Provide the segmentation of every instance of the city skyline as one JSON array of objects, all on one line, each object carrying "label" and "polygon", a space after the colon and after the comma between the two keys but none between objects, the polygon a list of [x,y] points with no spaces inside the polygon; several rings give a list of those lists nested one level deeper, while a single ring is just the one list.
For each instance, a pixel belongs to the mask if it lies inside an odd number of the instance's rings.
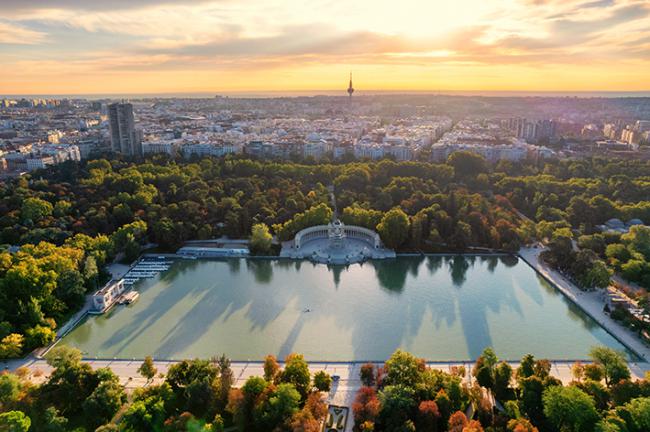
[{"label": "city skyline", "polygon": [[0,21],[0,51],[5,62],[0,82],[0,94],[96,94],[197,93],[340,91],[345,94],[347,75],[353,70],[356,90],[363,91],[498,91],[535,92],[650,91],[650,7],[647,2],[631,0],[575,1],[512,0],[496,2],[465,0],[453,3],[401,1],[398,9],[390,2],[346,2],[321,0],[307,4],[291,0],[265,2],[140,0],[136,1],[86,2],[72,0],[3,1],[3,15]]}]

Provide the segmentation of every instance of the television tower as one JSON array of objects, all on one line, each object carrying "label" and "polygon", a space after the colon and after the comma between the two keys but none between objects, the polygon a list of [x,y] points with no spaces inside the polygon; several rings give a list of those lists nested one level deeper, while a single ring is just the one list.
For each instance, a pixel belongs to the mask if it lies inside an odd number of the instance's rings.
[{"label": "television tower", "polygon": [[350,75],[349,86],[347,90],[348,95],[349,93],[349,99],[351,103],[352,94],[354,93],[354,90],[352,80],[352,74],[350,71]]}]

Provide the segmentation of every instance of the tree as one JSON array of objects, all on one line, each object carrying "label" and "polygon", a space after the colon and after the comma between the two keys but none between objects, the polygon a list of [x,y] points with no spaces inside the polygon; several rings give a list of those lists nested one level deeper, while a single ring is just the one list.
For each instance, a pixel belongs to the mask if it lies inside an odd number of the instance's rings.
[{"label": "tree", "polygon": [[572,386],[567,387],[557,386],[552,386],[545,390],[543,395],[544,413],[551,423],[559,430],[568,430],[574,432],[588,432],[592,431],[595,424],[598,420],[598,416],[593,399],[579,388]]},{"label": "tree", "polygon": [[478,358],[472,372],[480,385],[489,389],[494,390],[495,373],[494,370],[498,360],[498,359],[491,347],[487,347]]},{"label": "tree", "polygon": [[319,371],[314,374],[313,382],[315,388],[322,392],[330,392],[332,380],[331,376],[324,371]]},{"label": "tree", "polygon": [[435,431],[437,428],[437,423],[441,416],[440,412],[436,403],[430,400],[420,402],[418,409],[418,414],[417,418],[418,420],[417,424],[418,430],[427,431]]},{"label": "tree", "polygon": [[537,428],[531,424],[529,420],[522,418],[518,418],[516,419],[512,419],[508,421],[507,425],[508,431],[513,432],[538,432]]},{"label": "tree", "polygon": [[584,366],[583,370],[585,378],[596,382],[600,382],[604,377],[604,368],[598,364],[594,363],[592,364],[588,364]]},{"label": "tree", "polygon": [[382,240],[387,247],[395,249],[401,246],[406,240],[408,238],[410,225],[408,217],[404,211],[399,208],[393,208],[382,217],[381,222],[377,226],[377,230],[380,235]]},{"label": "tree", "polygon": [[638,431],[650,431],[650,397],[640,398],[634,399],[624,406],[630,414],[633,423]]},{"label": "tree", "polygon": [[304,400],[309,392],[311,380],[308,365],[302,354],[289,354],[285,360],[285,368],[280,374],[279,382],[292,384],[302,397]]},{"label": "tree", "polygon": [[22,412],[20,411],[11,411],[0,414],[0,431],[5,432],[26,432],[30,429],[31,423],[31,419]]},{"label": "tree", "polygon": [[590,352],[590,356],[594,362],[603,368],[605,382],[608,387],[612,384],[618,383],[621,379],[630,379],[630,374],[624,354],[607,347],[594,347]]},{"label": "tree", "polygon": [[631,227],[628,233],[624,234],[621,238],[624,242],[627,242],[632,249],[642,254],[646,260],[650,260],[650,228],[643,225],[636,225]]},{"label": "tree", "polygon": [[99,272],[96,260],[94,256],[87,256],[84,262],[83,271],[83,276],[87,283],[88,289],[96,289],[97,287]]},{"label": "tree", "polygon": [[47,363],[54,368],[60,368],[81,363],[82,356],[81,351],[75,348],[65,345],[59,345],[53,348],[46,356]]},{"label": "tree", "polygon": [[543,392],[545,387],[542,379],[535,375],[532,375],[525,378],[518,378],[520,393],[521,407],[523,412],[536,424],[540,423],[543,419],[544,415],[543,407]]},{"label": "tree", "polygon": [[68,429],[68,419],[60,415],[57,409],[53,407],[49,407],[45,410],[42,423],[44,432],[66,432]]},{"label": "tree", "polygon": [[449,428],[448,427],[449,432],[463,432],[464,428],[469,424],[468,419],[462,411],[457,411],[451,415],[448,422]]},{"label": "tree", "polygon": [[523,357],[517,370],[517,379],[527,378],[534,375],[534,370],[535,360],[533,354],[528,354]]},{"label": "tree", "polygon": [[21,356],[23,348],[24,340],[24,336],[15,332],[4,337],[0,342],[0,358],[16,358]]},{"label": "tree", "polygon": [[155,376],[157,372],[157,369],[154,364],[153,360],[151,356],[146,356],[142,364],[138,369],[139,374],[147,379],[147,382],[150,382]]},{"label": "tree", "polygon": [[405,385],[400,384],[385,386],[379,393],[378,397],[381,404],[381,410],[379,414],[382,424],[386,426],[387,430],[393,430],[403,425],[411,416],[414,412],[417,405],[414,389]]},{"label": "tree", "polygon": [[264,379],[269,382],[273,382],[280,371],[280,367],[275,356],[271,355],[266,355],[264,362]]},{"label": "tree", "polygon": [[164,405],[165,403],[163,399],[156,397],[148,397],[143,399],[134,401],[129,407],[125,413],[122,421],[123,429],[128,432],[150,431],[157,431],[162,430],[163,423],[167,416]]},{"label": "tree", "polygon": [[385,363],[385,369],[386,375],[383,381],[385,385],[402,385],[412,387],[421,380],[421,373],[423,369],[422,364],[416,357],[409,353],[398,348]]},{"label": "tree", "polygon": [[494,372],[494,390],[496,398],[503,401],[509,397],[511,391],[510,387],[510,383],[512,376],[512,368],[507,362],[503,361],[496,366]]},{"label": "tree", "polygon": [[363,385],[369,387],[374,386],[375,382],[375,368],[372,363],[368,363],[361,366],[360,373],[360,379]]},{"label": "tree", "polygon": [[13,374],[6,373],[4,374],[0,374],[0,409],[5,411],[9,407],[13,406],[18,400],[21,390],[23,386],[19,377]]},{"label": "tree", "polygon": [[227,403],[230,390],[234,382],[234,374],[231,368],[231,362],[225,355],[221,355],[217,361],[220,375],[217,396],[217,405],[219,410],[223,410]]},{"label": "tree", "polygon": [[257,407],[254,412],[255,424],[262,430],[272,430],[284,424],[288,424],[293,415],[298,412],[301,395],[291,383],[283,383],[278,385],[274,392],[271,393],[268,398]]},{"label": "tree", "polygon": [[448,156],[447,164],[452,166],[454,169],[455,176],[460,179],[467,179],[474,178],[479,174],[487,172],[487,164],[485,158],[475,153],[466,151],[457,151]]},{"label": "tree", "polygon": [[119,383],[116,378],[101,382],[83,403],[84,416],[88,425],[92,430],[105,423],[111,420],[120,408],[126,401],[126,395],[123,388]]},{"label": "tree", "polygon": [[352,409],[356,425],[357,424],[362,424],[369,421],[374,423],[378,416],[380,411],[380,403],[375,391],[372,387],[365,386],[360,388],[355,397],[355,399],[352,405]]},{"label": "tree", "polygon": [[272,236],[269,229],[268,225],[261,223],[259,223],[252,226],[251,233],[251,237],[250,244],[252,252],[257,253],[264,254],[269,252],[271,247],[272,241]]},{"label": "tree", "polygon": [[39,325],[36,325],[35,327],[27,329],[25,333],[26,339],[26,346],[29,349],[33,349],[39,347],[46,346],[53,342],[56,337],[56,333],[50,328]]},{"label": "tree", "polygon": [[38,222],[42,219],[51,215],[53,210],[53,206],[48,202],[38,198],[31,197],[24,200],[21,209],[21,214],[23,221],[30,221],[34,223]]}]

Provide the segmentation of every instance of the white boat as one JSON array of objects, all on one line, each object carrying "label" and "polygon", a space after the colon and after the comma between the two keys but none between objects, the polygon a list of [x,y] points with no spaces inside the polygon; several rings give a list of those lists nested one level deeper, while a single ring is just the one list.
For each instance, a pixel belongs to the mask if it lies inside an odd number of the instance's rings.
[{"label": "white boat", "polygon": [[139,293],[135,291],[130,291],[125,294],[123,294],[120,300],[120,304],[131,304],[135,302],[139,297]]}]

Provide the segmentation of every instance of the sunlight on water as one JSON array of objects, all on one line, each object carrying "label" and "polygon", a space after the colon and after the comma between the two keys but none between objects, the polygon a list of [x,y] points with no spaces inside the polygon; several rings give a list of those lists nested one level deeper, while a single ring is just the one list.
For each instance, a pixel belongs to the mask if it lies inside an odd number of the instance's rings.
[{"label": "sunlight on water", "polygon": [[384,360],[398,347],[430,360],[463,360],[476,358],[486,346],[493,346],[500,358],[515,360],[527,353],[553,359],[584,359],[592,346],[601,344],[623,350],[621,344],[537,275],[528,265],[514,257],[457,257],[406,258],[335,268],[303,262],[262,260],[184,261],[175,263],[169,271],[136,286],[141,294],[138,302],[128,307],[119,306],[104,316],[89,318],[63,339],[63,343],[78,347],[89,357],[116,358],[140,358],[146,355],[170,359],[213,356],[224,353],[235,360],[261,360],[268,352],[282,357],[291,352],[301,352],[310,360]]}]

